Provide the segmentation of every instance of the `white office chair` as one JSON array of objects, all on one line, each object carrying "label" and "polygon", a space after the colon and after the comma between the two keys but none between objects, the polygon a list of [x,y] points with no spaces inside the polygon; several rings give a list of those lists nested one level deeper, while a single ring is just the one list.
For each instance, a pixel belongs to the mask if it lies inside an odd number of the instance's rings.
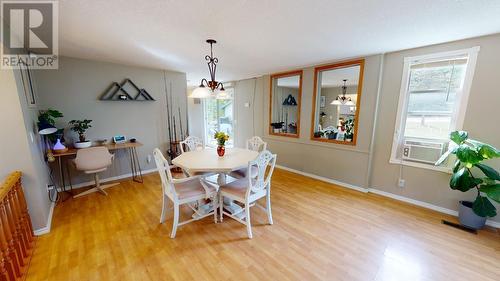
[{"label": "white office chair", "polygon": [[204,149],[205,149],[205,145],[203,141],[199,138],[194,136],[188,136],[185,140],[181,141],[180,144],[181,153],[183,153],[185,152],[184,147],[185,145],[187,147],[187,151],[193,151],[199,148]]},{"label": "white office chair", "polygon": [[[230,199],[244,204],[245,208],[240,211],[245,212],[244,217],[238,215],[240,213],[231,214],[224,211],[221,203],[219,206],[220,210],[220,221],[222,221],[224,214],[232,218],[241,223],[246,225],[248,237],[252,238],[251,222],[250,217],[250,207],[255,205],[258,206],[267,212],[269,224],[273,224],[270,199],[271,179],[276,161],[277,155],[267,150],[263,150],[256,159],[248,163],[248,170],[253,166],[256,166],[258,173],[254,176],[248,174],[246,178],[240,179],[220,187],[220,193],[219,202],[223,202],[223,198],[226,197]],[[256,203],[256,201],[266,196],[266,209]],[[265,173],[268,165],[270,165],[270,169],[266,177]]]},{"label": "white office chair", "polygon": [[[263,151],[267,149],[267,143],[263,141],[260,137],[256,136],[252,137],[246,141],[246,149],[247,149],[259,152]],[[231,176],[238,179],[243,178],[245,178],[248,172],[247,168],[246,167],[241,169],[233,171],[229,174]],[[252,168],[251,172],[255,175],[257,171],[255,167],[252,167]]]},{"label": "white office chair", "polygon": [[112,164],[113,155],[109,153],[108,148],[101,146],[93,147],[81,149],[77,149],[77,155],[73,162],[77,170],[82,171],[87,174],[94,174],[94,177],[96,185],[95,187],[74,196],[76,198],[95,192],[100,192],[105,195],[108,195],[104,189],[120,184],[116,183],[103,185],[100,184],[98,173],[106,170],[108,166]]},{"label": "white office chair", "polygon": [[[175,166],[169,166],[168,162],[158,148],[155,148],[153,153],[154,155],[156,164],[161,178],[162,190],[162,210],[160,220],[162,224],[165,220],[168,202],[169,198],[173,202],[174,208],[174,214],[172,231],[170,237],[175,239],[177,227],[188,223],[194,221],[201,219],[210,215],[214,215],[214,222],[217,222],[217,216],[216,212],[218,205],[217,191],[217,186],[204,181],[200,176],[196,176],[179,179],[173,179],[170,169]],[[179,217],[180,205],[187,204],[195,212],[194,218],[179,223]],[[212,199],[211,205],[212,209],[210,212],[202,213],[196,207],[197,203],[208,198]]]}]

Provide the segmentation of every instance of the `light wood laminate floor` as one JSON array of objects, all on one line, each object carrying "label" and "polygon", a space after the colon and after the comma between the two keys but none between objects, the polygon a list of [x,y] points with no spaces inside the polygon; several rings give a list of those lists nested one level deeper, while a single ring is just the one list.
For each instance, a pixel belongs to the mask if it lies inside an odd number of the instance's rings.
[{"label": "light wood laminate floor", "polygon": [[[268,225],[264,212],[256,207],[251,210],[254,239],[248,240],[244,226],[228,218],[222,223],[214,224],[211,217],[180,227],[174,240],[169,238],[172,222],[171,209],[165,224],[159,224],[161,205],[161,190],[159,177],[156,173],[146,176],[143,185],[129,180],[108,190],[108,197],[96,193],[77,199],[70,199],[55,207],[51,233],[39,237],[26,280],[303,280],[500,280],[500,235],[496,229],[486,229],[475,235],[440,224],[442,218],[455,220],[449,216],[375,195],[361,193],[277,169],[273,178],[271,193],[274,219],[274,225]],[[183,209],[184,219],[189,215],[188,209]]]}]

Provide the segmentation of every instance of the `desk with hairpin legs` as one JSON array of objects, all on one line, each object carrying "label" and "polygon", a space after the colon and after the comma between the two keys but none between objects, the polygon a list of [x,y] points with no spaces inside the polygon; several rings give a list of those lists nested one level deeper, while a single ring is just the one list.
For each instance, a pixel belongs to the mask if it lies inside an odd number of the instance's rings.
[{"label": "desk with hairpin legs", "polygon": [[[113,143],[104,145],[111,151],[124,149],[128,151],[133,182],[143,183],[142,171],[138,157],[136,148],[142,146],[143,144],[139,142],[127,142],[125,143],[117,144]],[[55,153],[53,154],[57,161],[59,172],[60,188],[60,192],[68,193],[73,197],[73,189],[71,179],[68,166],[63,164],[64,160],[63,158],[76,155],[78,149],[72,148],[67,149],[69,150],[59,153]],[[64,166],[66,166],[66,172],[68,179],[70,190],[67,190],[66,185],[66,180],[64,170]]]}]

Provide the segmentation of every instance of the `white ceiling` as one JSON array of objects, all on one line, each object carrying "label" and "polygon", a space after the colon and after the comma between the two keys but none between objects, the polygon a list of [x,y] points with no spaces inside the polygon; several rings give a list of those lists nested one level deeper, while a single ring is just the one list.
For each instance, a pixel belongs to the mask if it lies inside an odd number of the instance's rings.
[{"label": "white ceiling", "polygon": [[204,55],[210,51],[204,39],[213,38],[219,41],[214,51],[219,58],[217,78],[223,81],[246,78],[342,59],[398,50],[467,38],[500,32],[500,0],[422,0],[416,1],[394,0],[230,0],[193,0],[189,1],[173,0],[59,0],[60,53],[63,55],[187,72],[189,84],[197,84],[200,78],[208,76]]}]

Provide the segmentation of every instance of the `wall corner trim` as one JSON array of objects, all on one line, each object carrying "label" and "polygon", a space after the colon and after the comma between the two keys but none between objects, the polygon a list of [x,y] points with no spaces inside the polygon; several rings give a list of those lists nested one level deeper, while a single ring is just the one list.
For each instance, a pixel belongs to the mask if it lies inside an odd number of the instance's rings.
[{"label": "wall corner trim", "polygon": [[[315,179],[347,188],[353,189],[365,193],[372,193],[414,205],[432,210],[457,217],[459,212],[453,210],[442,207],[425,202],[406,197],[383,191],[373,188],[364,188],[346,183],[341,182],[336,180],[312,174],[284,166],[280,165],[276,165],[277,168],[281,169],[298,174]],[[496,228],[500,229],[500,223],[492,220],[487,220],[486,225]]]},{"label": "wall corner trim", "polygon": [[52,221],[53,213],[55,206],[55,202],[51,202],[50,208],[47,220],[46,226],[38,229],[34,230],[34,235],[39,236],[49,233],[51,229],[51,225]]}]

